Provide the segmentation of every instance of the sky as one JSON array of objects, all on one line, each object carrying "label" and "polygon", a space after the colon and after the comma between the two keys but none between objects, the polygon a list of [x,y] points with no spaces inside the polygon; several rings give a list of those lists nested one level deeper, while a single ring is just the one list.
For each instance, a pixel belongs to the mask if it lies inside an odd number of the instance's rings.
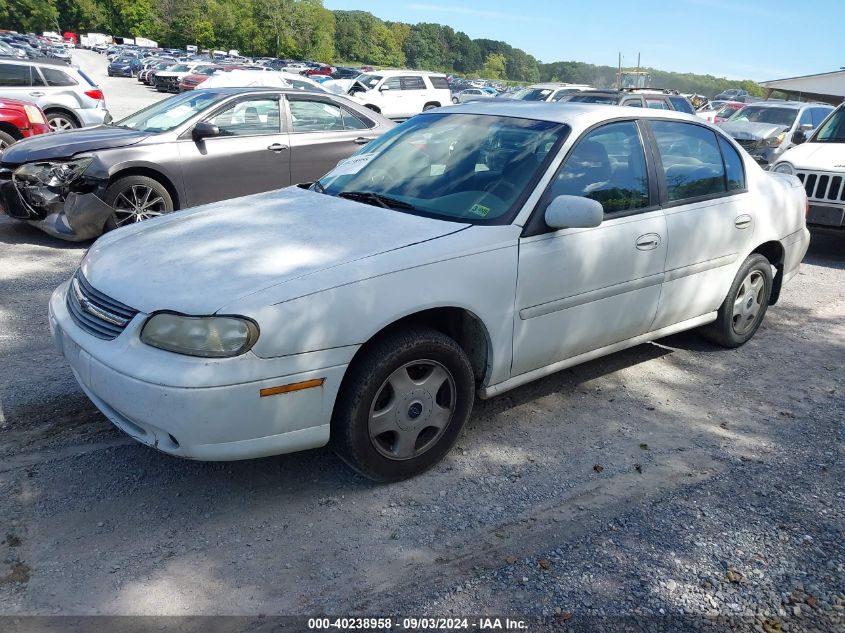
[{"label": "sky", "polygon": [[809,6],[798,0],[554,0],[435,0],[416,2],[397,0],[323,0],[328,9],[365,10],[382,19],[412,23],[431,22],[445,24],[474,38],[502,40],[531,54],[543,62],[581,61],[599,65],[616,66],[621,51],[624,67],[635,66],[640,52],[643,65],[663,70],[759,81],[834,71],[845,65],[845,48],[842,44],[845,27],[845,0],[814,0]]}]

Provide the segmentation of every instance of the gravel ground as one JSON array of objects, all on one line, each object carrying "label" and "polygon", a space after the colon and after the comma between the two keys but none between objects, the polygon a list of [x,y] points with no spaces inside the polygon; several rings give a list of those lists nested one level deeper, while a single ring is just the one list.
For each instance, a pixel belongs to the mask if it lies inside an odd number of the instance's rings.
[{"label": "gravel ground", "polygon": [[[440,466],[413,480],[383,487],[354,476],[328,449],[238,463],[195,463],[168,457],[132,442],[113,428],[84,397],[48,338],[45,305],[52,289],[71,274],[87,245],[61,244],[31,228],[0,215],[0,615],[48,614],[335,614],[517,615],[547,619],[529,629],[675,630],[845,631],[845,496],[843,456],[845,409],[845,236],[815,235],[804,265],[751,342],[739,350],[719,350],[689,332],[622,352],[563,372],[478,405],[457,446]],[[110,108],[120,101],[102,81]],[[127,79],[112,79],[121,86],[139,85]]]}]

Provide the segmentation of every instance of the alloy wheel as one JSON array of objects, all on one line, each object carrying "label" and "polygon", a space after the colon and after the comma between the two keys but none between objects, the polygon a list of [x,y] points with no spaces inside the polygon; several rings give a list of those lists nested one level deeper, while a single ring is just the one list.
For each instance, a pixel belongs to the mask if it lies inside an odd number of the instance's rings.
[{"label": "alloy wheel", "polygon": [[456,406],[456,388],[454,378],[445,366],[435,360],[418,360],[406,364],[392,372],[379,389],[370,408],[368,427],[371,442],[380,454],[392,460],[408,460],[423,454],[434,446],[452,421]]},{"label": "alloy wheel", "polygon": [[734,331],[739,335],[743,335],[753,327],[763,306],[766,284],[763,274],[758,270],[752,270],[744,279],[737,293],[733,306],[732,319]]},{"label": "alloy wheel", "polygon": [[71,130],[76,128],[75,124],[67,118],[62,116],[54,116],[49,119],[49,124],[51,128],[54,132],[59,131]]},{"label": "alloy wheel", "polygon": [[113,206],[116,226],[120,226],[138,222],[167,213],[167,209],[163,198],[150,187],[143,185],[133,185],[118,194]]}]

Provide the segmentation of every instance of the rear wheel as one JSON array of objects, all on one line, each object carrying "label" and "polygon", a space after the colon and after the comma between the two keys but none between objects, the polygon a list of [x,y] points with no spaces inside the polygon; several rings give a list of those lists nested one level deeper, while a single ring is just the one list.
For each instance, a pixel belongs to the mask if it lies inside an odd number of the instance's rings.
[{"label": "rear wheel", "polygon": [[468,357],[453,339],[433,329],[420,328],[387,335],[370,346],[350,369],[337,400],[332,423],[332,441],[336,451],[347,464],[366,477],[381,482],[397,481],[423,472],[441,460],[452,447],[471,411],[474,398],[474,377]]},{"label": "rear wheel", "polygon": [[440,103],[431,102],[424,105],[423,111],[426,111],[440,107]]},{"label": "rear wheel", "polygon": [[164,185],[149,177],[137,175],[131,175],[118,179],[107,188],[103,200],[114,209],[113,214],[106,221],[105,228],[109,230],[169,213],[175,209],[171,196]]},{"label": "rear wheel", "polygon": [[54,112],[56,111],[46,113],[47,122],[53,131],[64,131],[74,129],[81,127],[78,121],[70,115],[63,112]]},{"label": "rear wheel", "polygon": [[727,296],[719,309],[716,321],[702,328],[701,332],[706,338],[724,347],[733,348],[740,346],[750,340],[760,326],[767,310],[772,289],[773,278],[772,267],[768,259],[759,254],[752,254],[743,264],[738,272]]}]

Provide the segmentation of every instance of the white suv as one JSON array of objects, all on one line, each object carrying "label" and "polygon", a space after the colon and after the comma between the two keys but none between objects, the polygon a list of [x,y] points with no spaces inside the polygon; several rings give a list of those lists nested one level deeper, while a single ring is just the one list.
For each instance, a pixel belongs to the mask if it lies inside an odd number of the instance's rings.
[{"label": "white suv", "polygon": [[389,118],[396,119],[408,118],[425,110],[451,104],[451,93],[445,75],[418,71],[386,70],[359,75],[347,93],[351,98]]},{"label": "white suv", "polygon": [[809,205],[807,224],[812,225],[845,230],[845,105],[840,105],[819,127],[808,140],[803,129],[793,133],[791,140],[796,146],[783,153],[773,166],[772,171],[796,176],[802,181],[807,194]]}]

